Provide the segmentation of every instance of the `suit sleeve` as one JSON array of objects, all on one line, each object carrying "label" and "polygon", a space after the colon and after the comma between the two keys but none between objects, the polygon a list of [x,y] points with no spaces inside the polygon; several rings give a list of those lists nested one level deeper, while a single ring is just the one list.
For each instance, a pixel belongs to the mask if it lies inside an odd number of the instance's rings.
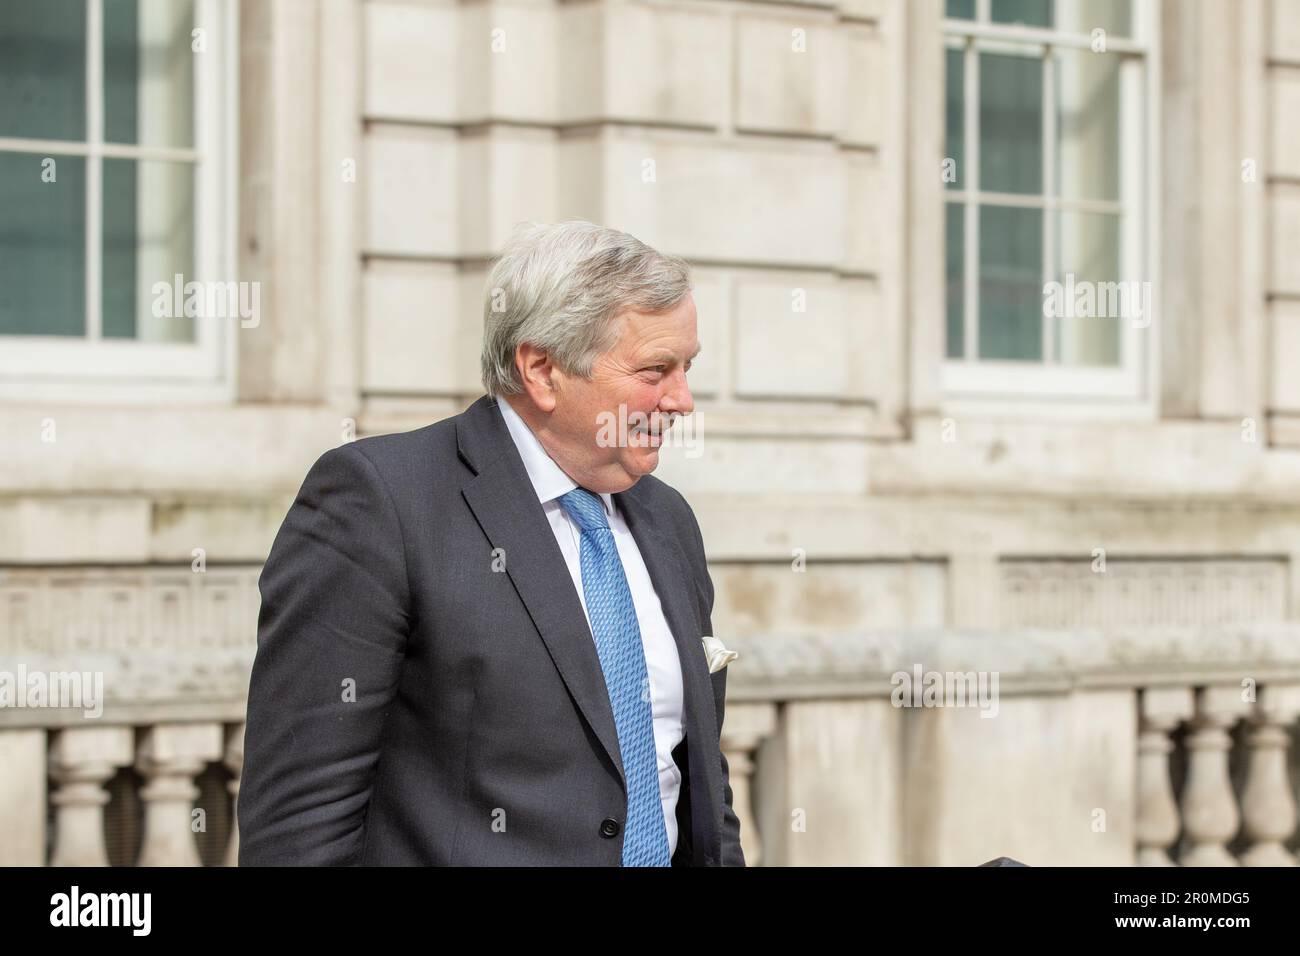
[{"label": "suit sleeve", "polygon": [[[720,747],[719,756],[723,783],[724,801],[721,846],[721,865],[726,866],[746,866],[740,840],[740,823],[733,807],[733,793],[729,781],[729,767],[725,754]],[[690,507],[685,504],[695,535],[702,568],[702,583],[704,587],[707,610],[705,621],[705,633],[712,635],[711,617],[714,601],[714,587],[707,569],[707,563],[703,540],[698,524]],[[726,677],[728,668],[724,668],[710,676],[717,706],[719,732],[721,732],[725,715]]]},{"label": "suit sleeve", "polygon": [[311,468],[277,535],[258,582],[261,594],[256,655],[251,674],[245,734],[245,758],[237,809],[240,838],[239,865],[334,865],[358,863],[364,844],[364,826],[385,718],[396,693],[408,632],[409,589],[402,532],[392,500],[375,467],[360,449],[347,444],[324,453]]}]

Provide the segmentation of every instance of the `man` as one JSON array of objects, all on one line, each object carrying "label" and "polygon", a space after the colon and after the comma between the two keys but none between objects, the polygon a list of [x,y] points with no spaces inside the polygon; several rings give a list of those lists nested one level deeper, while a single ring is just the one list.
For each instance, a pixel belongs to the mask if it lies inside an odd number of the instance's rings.
[{"label": "man", "polygon": [[664,425],[694,408],[685,375],[699,347],[688,266],[624,234],[578,220],[551,225],[527,224],[509,243],[488,277],[482,364],[485,394],[460,415],[409,433],[368,438],[327,451],[313,466],[280,529],[261,576],[258,650],[251,677],[238,817],[242,864],[636,865],[744,865],[726,761],[720,748],[727,670],[710,671],[701,638],[710,635],[713,590],[694,513],[679,493],[654,477]]}]

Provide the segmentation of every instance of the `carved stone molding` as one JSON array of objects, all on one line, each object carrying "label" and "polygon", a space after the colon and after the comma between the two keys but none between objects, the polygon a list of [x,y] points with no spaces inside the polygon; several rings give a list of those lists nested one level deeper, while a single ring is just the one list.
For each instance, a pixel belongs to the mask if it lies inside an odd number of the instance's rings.
[{"label": "carved stone molding", "polygon": [[198,573],[186,567],[97,568],[0,568],[0,652],[63,654],[90,651],[187,650],[242,647],[253,641],[260,599],[257,587],[260,566],[214,566]]},{"label": "carved stone molding", "polygon": [[1104,572],[1095,570],[1091,553],[1072,560],[1005,560],[1000,562],[1002,620],[1006,626],[1077,628],[1134,626],[1207,625],[1243,622],[1278,621],[1286,618],[1288,561],[1281,559],[1165,560],[1107,559]]}]

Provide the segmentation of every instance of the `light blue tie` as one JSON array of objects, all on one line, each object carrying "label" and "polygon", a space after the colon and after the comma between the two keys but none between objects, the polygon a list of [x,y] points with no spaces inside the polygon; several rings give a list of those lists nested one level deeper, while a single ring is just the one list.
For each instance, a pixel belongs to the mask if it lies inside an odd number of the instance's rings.
[{"label": "light blue tie", "polygon": [[586,606],[613,712],[627,785],[628,801],[622,856],[622,866],[670,866],[670,855],[660,793],[647,668],[638,621],[629,588],[601,497],[580,486],[560,497],[560,503],[581,529],[580,563]]}]

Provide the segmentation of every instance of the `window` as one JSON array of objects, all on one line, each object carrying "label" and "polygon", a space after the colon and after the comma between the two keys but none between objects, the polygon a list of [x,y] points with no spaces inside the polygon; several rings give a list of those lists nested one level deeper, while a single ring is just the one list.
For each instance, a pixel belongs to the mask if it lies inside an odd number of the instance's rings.
[{"label": "window", "polygon": [[1154,13],[1146,0],[946,0],[944,27],[946,90],[945,130],[946,352],[944,387],[949,396],[1035,395],[1130,400],[1143,395],[1153,309],[1147,207],[1150,174],[1151,32]]},{"label": "window", "polygon": [[228,319],[188,316],[173,307],[184,295],[160,299],[160,287],[233,278],[233,92],[234,6],[213,0],[14,0],[0,4],[0,394],[23,396],[65,386],[91,386],[89,395],[112,393],[92,386],[217,385],[227,379],[233,332]]}]

